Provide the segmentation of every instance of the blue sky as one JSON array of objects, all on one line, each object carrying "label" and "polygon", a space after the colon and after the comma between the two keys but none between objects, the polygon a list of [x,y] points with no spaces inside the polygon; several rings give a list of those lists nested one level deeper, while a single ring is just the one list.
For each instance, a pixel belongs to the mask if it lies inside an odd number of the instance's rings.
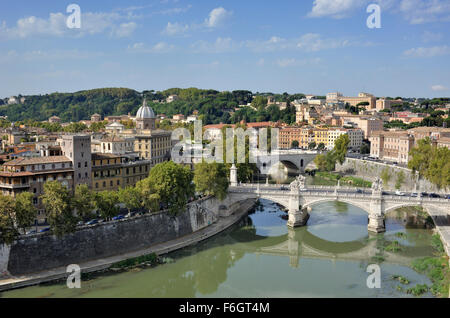
[{"label": "blue sky", "polygon": [[[195,87],[222,90],[248,89],[254,92],[294,93],[299,92],[321,95],[338,90],[346,95],[354,95],[361,91],[372,93],[377,96],[430,97],[450,96],[450,0],[311,0],[293,1],[229,0],[225,1],[199,0],[163,0],[147,1],[137,0],[83,1],[2,1],[0,6],[0,96],[68,92],[101,87],[127,87],[141,91],[147,89],[161,90],[173,87]],[[365,10],[370,3],[378,3],[381,8],[381,29],[369,29],[365,23],[369,15]],[[75,2],[81,9],[81,29],[69,29],[66,24],[67,6]]]}]

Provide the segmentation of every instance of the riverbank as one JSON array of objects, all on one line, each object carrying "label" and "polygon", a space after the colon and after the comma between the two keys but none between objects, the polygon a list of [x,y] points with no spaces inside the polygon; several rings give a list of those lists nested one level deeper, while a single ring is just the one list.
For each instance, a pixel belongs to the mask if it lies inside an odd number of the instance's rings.
[{"label": "riverbank", "polygon": [[[78,264],[81,269],[81,273],[90,273],[107,269],[118,262],[150,254],[163,255],[182,248],[192,245],[209,238],[225,230],[237,222],[248,213],[255,204],[254,200],[247,200],[242,204],[230,215],[226,217],[221,217],[214,223],[205,228],[184,236],[180,237],[176,239],[154,245],[144,249],[127,253],[86,262]],[[0,281],[0,291],[4,291],[17,288],[25,287],[67,278],[66,267],[60,267],[53,269],[31,274],[18,276],[12,276],[6,279]]]}]

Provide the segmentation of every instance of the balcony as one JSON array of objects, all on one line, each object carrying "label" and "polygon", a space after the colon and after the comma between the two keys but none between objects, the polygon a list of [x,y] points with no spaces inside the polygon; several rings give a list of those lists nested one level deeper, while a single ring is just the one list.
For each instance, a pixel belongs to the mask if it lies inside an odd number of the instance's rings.
[{"label": "balcony", "polygon": [[17,189],[26,188],[30,187],[30,186],[29,182],[23,183],[4,183],[0,182],[0,188],[13,189]]}]

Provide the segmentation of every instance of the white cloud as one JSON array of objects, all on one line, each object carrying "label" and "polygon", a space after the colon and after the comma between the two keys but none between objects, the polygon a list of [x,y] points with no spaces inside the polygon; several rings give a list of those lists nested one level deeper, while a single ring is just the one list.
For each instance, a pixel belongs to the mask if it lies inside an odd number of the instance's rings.
[{"label": "white cloud", "polygon": [[349,40],[330,38],[323,38],[320,34],[314,33],[307,33],[298,38],[292,39],[286,39],[276,36],[272,36],[269,40],[263,41],[252,40],[244,42],[246,47],[256,52],[267,52],[289,50],[298,50],[310,52],[314,52],[327,49],[341,48],[353,45],[367,45],[350,41]]},{"label": "white cloud", "polygon": [[302,59],[299,60],[294,58],[286,58],[284,59],[278,59],[275,63],[279,66],[283,68],[288,67],[292,67],[310,65],[316,65],[320,63],[321,59],[320,58]]},{"label": "white cloud", "polygon": [[105,53],[99,52],[82,51],[74,49],[76,50],[38,50],[28,51],[20,53],[14,50],[9,51],[5,54],[0,54],[0,63],[13,63],[32,62],[45,60],[50,61],[58,60],[79,59],[90,59],[98,57],[103,57]]},{"label": "white cloud", "polygon": [[399,6],[399,10],[404,16],[411,24],[420,24],[429,22],[442,21],[450,21],[450,1],[446,0],[402,0]]},{"label": "white cloud", "polygon": [[135,22],[130,22],[128,23],[124,23],[120,24],[118,28],[113,31],[113,34],[117,37],[119,38],[124,37],[128,37],[132,35],[137,26]]},{"label": "white cloud", "polygon": [[175,48],[175,46],[167,43],[165,42],[159,42],[154,45],[150,47],[148,47],[142,42],[138,42],[128,46],[128,50],[129,52],[138,53],[167,53],[173,51]]},{"label": "white cloud", "polygon": [[368,0],[315,0],[311,11],[307,16],[314,17],[319,17],[330,16],[334,18],[341,18],[346,17],[349,13],[355,9],[363,6]]},{"label": "white cloud", "polygon": [[196,42],[191,45],[191,49],[192,49],[194,53],[221,53],[233,51],[239,48],[242,44],[234,42],[230,37],[226,38],[218,37],[215,42],[209,42],[201,40]]},{"label": "white cloud", "polygon": [[442,85],[434,85],[430,88],[434,91],[444,91],[448,90],[448,88]]},{"label": "white cloud", "polygon": [[350,16],[358,10],[365,13],[365,7],[371,3],[376,3],[380,5],[382,9],[382,13],[389,11],[395,14],[401,14],[410,24],[419,24],[438,21],[450,21],[450,0],[385,0],[314,0],[312,9],[308,14],[309,17],[330,17],[338,19]]},{"label": "white cloud", "polygon": [[86,35],[91,35],[103,33],[109,33],[109,35],[117,37],[127,37],[131,35],[137,27],[134,22],[121,22],[121,20],[128,19],[115,12],[109,13],[101,13],[84,12],[81,17],[81,29],[69,29],[66,24],[67,16],[62,13],[50,13],[47,19],[31,16],[17,20],[16,25],[12,27],[7,27],[4,21],[0,27],[0,38],[6,39],[25,38],[36,36],[56,36],[60,37],[67,36],[73,36],[78,37]]},{"label": "white cloud", "polygon": [[313,52],[322,50],[327,49],[339,48],[344,47],[349,45],[349,40],[326,39],[322,39],[321,35],[316,33],[309,33],[302,36],[298,42],[297,45],[298,48],[303,49],[307,51],[313,51]]},{"label": "white cloud", "polygon": [[409,50],[404,51],[404,55],[412,57],[427,58],[446,55],[450,54],[450,47],[449,47],[445,45],[444,46],[426,47],[422,47],[407,49]]},{"label": "white cloud", "polygon": [[168,22],[167,26],[166,27],[162,33],[165,34],[172,36],[175,35],[182,34],[188,31],[189,30],[189,26],[187,25],[183,25],[176,22],[174,23]]},{"label": "white cloud", "polygon": [[205,25],[208,27],[212,28],[217,27],[223,25],[224,21],[230,16],[232,15],[232,12],[228,11],[222,7],[219,7],[214,9],[209,13],[209,17],[205,20]]}]

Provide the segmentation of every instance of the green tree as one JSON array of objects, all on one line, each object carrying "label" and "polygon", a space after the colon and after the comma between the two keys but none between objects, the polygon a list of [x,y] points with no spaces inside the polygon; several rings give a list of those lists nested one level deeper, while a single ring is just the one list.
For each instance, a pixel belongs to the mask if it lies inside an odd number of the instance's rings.
[{"label": "green tree", "polygon": [[94,214],[93,211],[95,207],[94,200],[95,202],[95,197],[93,193],[86,184],[78,184],[75,189],[75,193],[72,202],[72,206],[76,211],[78,217],[84,221],[86,221],[93,218]]},{"label": "green tree", "polygon": [[102,218],[106,220],[110,220],[114,217],[118,215],[119,211],[119,207],[117,205],[118,201],[118,193],[115,191],[102,191],[95,194],[95,205],[99,214]]},{"label": "green tree", "polygon": [[193,174],[188,165],[184,167],[171,161],[167,161],[156,165],[150,170],[149,176],[149,180],[156,194],[158,194],[163,204],[167,206],[171,214],[176,215],[179,213],[183,212],[188,201],[188,199],[194,195],[195,189],[193,182]]},{"label": "green tree", "polygon": [[417,142],[417,146],[412,148],[409,154],[410,158],[408,162],[408,167],[414,171],[412,172],[418,172],[420,177],[424,177],[426,175],[432,155],[432,147],[430,138],[426,137],[427,138],[421,139]]},{"label": "green tree", "polygon": [[142,207],[143,203],[142,197],[141,193],[138,188],[130,186],[128,187],[119,189],[118,193],[118,197],[120,202],[125,204],[129,212],[132,210],[134,210]]},{"label": "green tree", "polygon": [[446,188],[450,186],[450,150],[445,147],[435,147],[432,151],[432,155],[429,161],[429,165],[425,175],[425,177],[439,188]]},{"label": "green tree", "polygon": [[370,154],[370,144],[365,142],[364,141],[360,149],[360,153],[363,154]]},{"label": "green tree", "polygon": [[2,195],[0,193],[0,243],[5,244],[11,244],[16,239],[19,234],[16,227],[14,223],[15,205],[14,201],[11,197]]},{"label": "green tree", "polygon": [[299,141],[297,140],[293,140],[291,144],[291,148],[298,148],[299,146]]},{"label": "green tree", "polygon": [[308,149],[311,149],[309,150],[314,149],[316,148],[316,142],[312,141],[314,142],[309,143],[308,145]]},{"label": "green tree", "polygon": [[335,170],[336,159],[333,151],[331,151],[326,154],[320,154],[315,157],[314,162],[320,171],[331,171]]},{"label": "green tree", "polygon": [[317,149],[320,150],[324,150],[325,148],[325,144],[321,142],[321,143],[318,144]]},{"label": "green tree", "polygon": [[45,208],[48,217],[48,221],[54,233],[59,236],[75,231],[77,218],[72,214],[70,202],[71,202],[71,198],[68,189],[59,182],[57,181],[47,181],[44,185],[44,192],[41,196],[42,202]]},{"label": "green tree", "polygon": [[396,180],[395,187],[398,191],[400,189],[405,179],[405,175],[404,175],[403,171],[401,171],[397,173],[397,178]]},{"label": "green tree", "polygon": [[346,155],[348,150],[348,146],[350,142],[350,140],[347,134],[344,134],[340,136],[335,140],[334,153],[336,159],[341,165],[344,163]]},{"label": "green tree", "polygon": [[203,162],[195,165],[194,176],[194,181],[197,192],[203,193],[208,195],[212,195],[222,200],[226,197],[229,183],[227,176],[227,170],[225,165],[216,162],[210,163]]},{"label": "green tree", "polygon": [[160,196],[156,192],[156,191],[151,183],[149,178],[148,178],[138,181],[135,188],[139,193],[139,194],[142,199],[142,206],[149,210],[153,212],[159,211],[160,209],[160,205],[159,205],[161,200]]},{"label": "green tree", "polygon": [[33,194],[29,192],[22,192],[16,196],[15,203],[15,216],[17,227],[22,229],[24,234],[26,233],[26,228],[33,224],[37,214],[37,210],[32,201],[33,199]]},{"label": "green tree", "polygon": [[384,185],[387,186],[389,182],[391,179],[391,174],[388,167],[385,167],[382,171],[380,177],[382,180]]}]

